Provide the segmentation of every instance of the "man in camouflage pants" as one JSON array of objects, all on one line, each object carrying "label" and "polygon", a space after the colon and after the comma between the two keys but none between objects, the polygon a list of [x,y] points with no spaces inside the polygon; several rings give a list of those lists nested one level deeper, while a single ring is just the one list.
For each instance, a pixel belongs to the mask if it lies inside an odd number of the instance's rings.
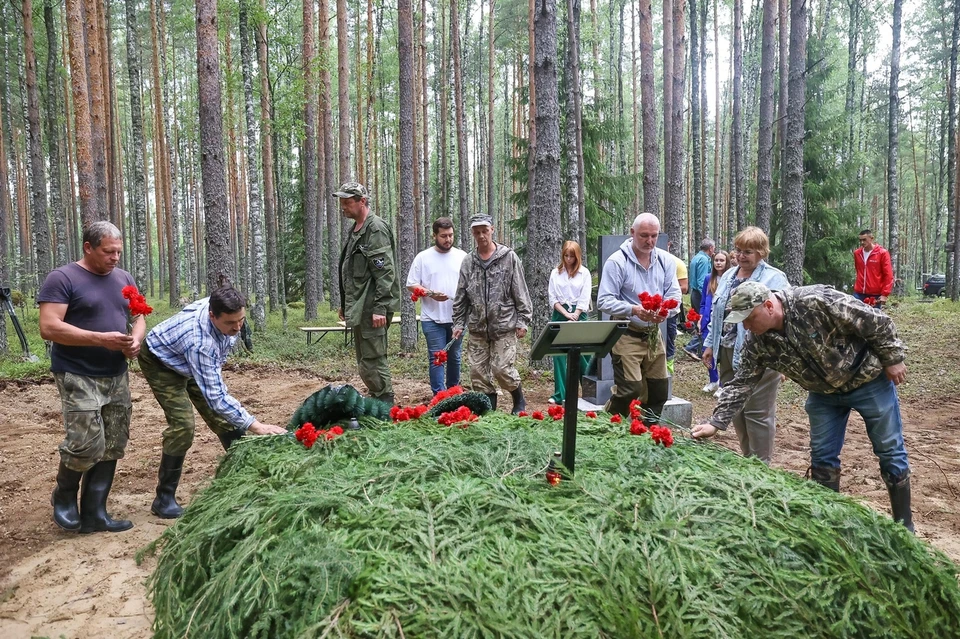
[{"label": "man in camouflage pants", "polygon": [[468,253],[461,264],[459,280],[453,307],[453,339],[460,339],[465,328],[469,328],[468,355],[473,390],[487,394],[496,410],[497,396],[494,378],[504,390],[510,392],[513,400],[512,414],[517,414],[526,407],[519,374],[515,366],[518,340],[523,338],[532,319],[532,306],[520,259],[513,250],[494,241],[492,219],[486,215],[476,215],[471,220],[471,229],[476,245],[475,251]]},{"label": "man in camouflage pants", "polygon": [[383,219],[370,212],[368,195],[364,186],[356,182],[346,182],[332,196],[339,198],[342,216],[355,222],[340,255],[340,287],[342,306],[339,310],[339,316],[353,332],[354,343],[359,375],[367,387],[370,396],[390,404],[394,404],[394,394],[387,356],[388,330],[395,314],[400,308],[400,282],[396,266],[396,249],[392,229]]},{"label": "man in camouflage pants", "polygon": [[237,341],[245,320],[246,299],[235,289],[228,285],[215,290],[210,296],[188,305],[177,314],[154,327],[147,336],[139,357],[141,369],[166,419],[156,495],[150,510],[161,519],[178,518],[183,512],[175,497],[186,453],[192,445],[195,431],[194,407],[217,436],[225,450],[246,433],[257,435],[282,434],[287,431],[279,426],[261,423],[242,407],[229,393],[222,376],[222,368]]},{"label": "man in camouflage pants", "polygon": [[888,315],[828,286],[816,285],[774,292],[755,280],[740,285],[729,299],[727,322],[742,322],[748,332],[740,366],[731,382],[723,386],[721,396],[710,422],[693,427],[693,437],[710,437],[727,426],[761,378],[766,368],[777,370],[810,392],[805,407],[810,420],[811,466],[809,473],[813,480],[835,491],[840,491],[840,456],[850,410],[856,410],[863,419],[889,493],[894,519],[912,531],[910,472],[896,387],[906,379],[905,350]]},{"label": "man in camouflage pants", "polygon": [[[117,267],[123,246],[119,229],[107,221],[98,221],[89,226],[83,236],[83,257],[77,262],[60,267],[47,276],[37,297],[40,307],[40,332],[43,339],[51,341],[51,369],[61,397],[66,437],[59,447],[60,463],[52,500],[54,522],[62,529],[84,533],[99,531],[120,532],[134,526],[129,520],[114,520],[107,514],[106,503],[112,484],[118,459],[123,457],[129,434],[131,403],[126,359],[137,356],[145,331],[144,317],[137,315],[128,331],[128,305],[121,292],[125,286],[135,286],[133,276]],[[77,498],[82,478],[83,486],[78,506]]]}]

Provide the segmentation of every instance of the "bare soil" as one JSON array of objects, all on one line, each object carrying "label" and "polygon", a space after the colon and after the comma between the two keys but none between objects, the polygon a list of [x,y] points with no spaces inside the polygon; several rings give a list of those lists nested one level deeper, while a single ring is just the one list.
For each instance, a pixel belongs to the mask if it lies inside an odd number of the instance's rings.
[{"label": "bare soil", "polygon": [[[139,567],[133,559],[137,551],[158,537],[170,523],[150,514],[161,448],[160,435],[164,425],[163,415],[140,374],[132,373],[131,384],[134,408],[130,442],[124,459],[120,461],[109,505],[112,516],[131,519],[135,526],[125,533],[82,535],[60,531],[51,520],[50,498],[59,458],[57,447],[63,436],[59,397],[53,383],[0,382],[0,635],[6,639],[37,637],[150,637],[153,614],[144,584],[155,564],[150,557]],[[914,515],[919,536],[960,562],[960,397],[938,397],[904,402],[905,436],[913,470]],[[264,422],[283,423],[304,398],[328,383],[320,374],[259,368],[228,371],[225,376],[233,394]],[[843,492],[889,515],[887,495],[861,421],[856,415],[851,420],[843,456]],[[801,401],[781,398],[775,467],[803,474],[808,466],[808,428]],[[178,497],[184,503],[212,477],[222,450],[216,437],[199,421],[196,440],[187,458]],[[426,400],[430,394],[427,381],[395,380],[398,401],[408,404]],[[545,407],[553,385],[525,381],[530,406]],[[713,397],[697,392],[693,400],[695,422],[709,415],[713,407]],[[678,361],[678,377],[704,376],[695,363]],[[733,433],[720,435],[720,443],[737,450]],[[342,380],[362,388],[359,378]]]}]

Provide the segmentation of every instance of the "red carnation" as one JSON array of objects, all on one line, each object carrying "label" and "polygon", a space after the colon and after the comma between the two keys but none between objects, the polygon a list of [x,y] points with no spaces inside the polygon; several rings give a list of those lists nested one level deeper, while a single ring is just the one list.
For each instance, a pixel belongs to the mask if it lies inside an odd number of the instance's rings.
[{"label": "red carnation", "polygon": [[694,328],[694,322],[690,321],[686,321],[685,324],[685,328],[689,330]]},{"label": "red carnation", "polygon": [[519,411],[518,413],[518,417],[526,417],[528,416],[528,412],[526,411]]},{"label": "red carnation", "polygon": [[595,418],[597,417],[597,413],[593,411],[589,411],[584,415],[589,418]]},{"label": "red carnation", "polygon": [[641,435],[647,432],[647,428],[644,426],[640,420],[634,419],[631,423],[630,429],[630,433],[634,435]]},{"label": "red carnation", "polygon": [[534,411],[531,415],[532,419],[539,420],[543,420],[544,418],[542,411]]},{"label": "red carnation", "polygon": [[690,322],[697,322],[701,320],[701,315],[695,310],[692,308],[687,311],[686,319]]},{"label": "red carnation", "polygon": [[651,427],[650,431],[654,443],[660,444],[666,447],[670,447],[673,443],[673,439],[672,432],[669,428],[655,425]]},{"label": "red carnation", "polygon": [[662,304],[662,308],[669,309],[667,310],[673,309],[678,307],[680,303],[678,299],[672,298],[663,300]]},{"label": "red carnation", "polygon": [[621,423],[622,419],[621,415],[617,414],[614,414],[610,419],[611,423]]},{"label": "red carnation", "polygon": [[871,307],[876,305],[876,299],[873,297],[868,297],[864,299],[863,298],[863,303]]},{"label": "red carnation", "polygon": [[448,357],[448,353],[444,350],[440,350],[435,353],[433,361],[433,365],[438,366],[442,365],[447,361]]}]

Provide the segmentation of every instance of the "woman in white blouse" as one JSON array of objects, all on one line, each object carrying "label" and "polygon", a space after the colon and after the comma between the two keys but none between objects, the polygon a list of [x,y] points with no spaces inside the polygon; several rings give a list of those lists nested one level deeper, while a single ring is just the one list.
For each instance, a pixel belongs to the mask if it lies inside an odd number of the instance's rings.
[{"label": "woman in white blouse", "polygon": [[[560,263],[557,268],[551,271],[548,288],[548,298],[553,310],[551,321],[584,321],[588,319],[587,313],[590,308],[590,302],[592,281],[590,273],[582,263],[582,255],[580,245],[574,241],[566,241],[562,246]],[[561,403],[565,400],[565,385],[567,366],[565,356],[554,356],[554,368],[555,390],[549,400],[550,404]],[[581,355],[581,373],[587,369],[587,358]]]}]

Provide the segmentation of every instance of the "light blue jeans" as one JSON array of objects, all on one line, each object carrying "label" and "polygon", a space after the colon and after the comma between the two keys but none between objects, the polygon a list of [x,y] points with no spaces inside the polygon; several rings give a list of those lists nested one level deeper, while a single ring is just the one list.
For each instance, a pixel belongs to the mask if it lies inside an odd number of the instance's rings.
[{"label": "light blue jeans", "polygon": [[843,446],[850,410],[856,410],[864,420],[868,436],[879,461],[881,473],[895,481],[909,473],[909,464],[903,438],[903,431],[899,403],[895,385],[882,373],[877,378],[855,390],[847,393],[826,394],[810,392],[805,405],[810,421],[811,466],[815,467],[840,468],[839,456]]},{"label": "light blue jeans", "polygon": [[434,365],[433,361],[436,353],[442,350],[452,339],[453,323],[437,323],[433,321],[424,319],[421,323],[422,330],[427,344],[430,364],[429,370],[431,390],[435,394],[460,383],[462,338],[456,341],[450,348],[446,365]]}]

